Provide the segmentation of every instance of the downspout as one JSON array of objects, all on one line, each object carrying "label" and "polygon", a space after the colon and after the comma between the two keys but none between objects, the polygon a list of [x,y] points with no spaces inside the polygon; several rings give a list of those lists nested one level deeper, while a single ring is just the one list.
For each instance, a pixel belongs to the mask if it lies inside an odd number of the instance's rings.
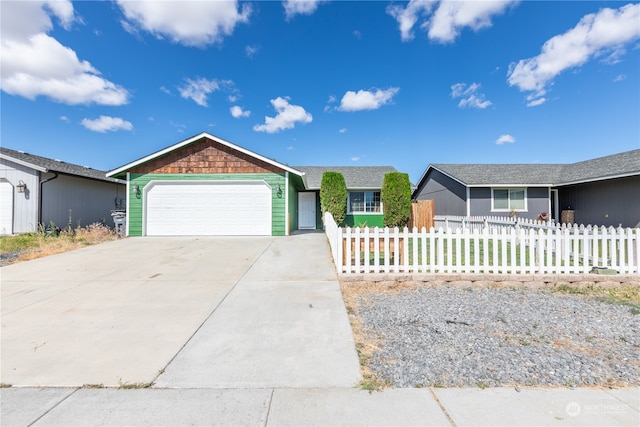
[{"label": "downspout", "polygon": [[[54,174],[54,176],[44,180],[40,181],[39,186],[38,210],[38,223],[43,226],[44,226],[43,222],[42,221],[42,213],[43,191],[43,184],[58,178],[59,174],[56,172],[50,172]],[[50,171],[45,171],[48,172]]]}]

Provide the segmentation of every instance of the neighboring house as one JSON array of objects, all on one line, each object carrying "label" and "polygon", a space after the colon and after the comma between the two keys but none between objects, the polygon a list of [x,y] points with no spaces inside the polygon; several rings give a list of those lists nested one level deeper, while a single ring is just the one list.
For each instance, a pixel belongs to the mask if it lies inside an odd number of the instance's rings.
[{"label": "neighboring house", "polygon": [[309,227],[309,223],[301,223],[299,228],[322,228],[319,192],[322,178],[324,172],[339,172],[344,176],[348,194],[347,205],[347,213],[344,224],[351,227],[357,226],[384,227],[383,214],[383,208],[381,200],[381,190],[385,174],[398,171],[390,166],[299,166],[295,169],[305,173],[308,193],[300,193],[303,198],[313,199],[316,204],[316,221],[314,227]]},{"label": "neighboring house", "polygon": [[[292,168],[207,133],[202,133],[109,172],[106,176],[127,179],[127,234],[131,236],[180,235],[288,235],[293,230],[322,228],[318,193],[323,170],[344,171],[349,168]],[[363,171],[359,175],[355,170],[345,176],[350,190],[359,190],[351,194],[352,220],[359,218],[359,214],[376,223],[382,215],[379,194],[382,183],[381,175],[375,173],[374,180],[367,171],[377,168],[356,168]]]},{"label": "neighboring house", "polygon": [[105,172],[86,167],[34,155],[6,148],[0,146],[0,234],[11,234],[37,231],[40,224],[49,225],[53,222],[57,227],[63,228],[70,225],[74,228],[97,222],[112,223],[111,211],[120,208],[124,209],[126,198],[124,181],[106,177]]},{"label": "neighboring house", "polygon": [[413,198],[419,200],[433,199],[435,215],[484,216],[503,216],[514,212],[520,217],[535,219],[539,213],[550,213],[552,218],[559,221],[562,211],[570,211],[576,224],[634,227],[640,226],[640,149],[571,164],[430,164],[419,181],[413,194]]}]

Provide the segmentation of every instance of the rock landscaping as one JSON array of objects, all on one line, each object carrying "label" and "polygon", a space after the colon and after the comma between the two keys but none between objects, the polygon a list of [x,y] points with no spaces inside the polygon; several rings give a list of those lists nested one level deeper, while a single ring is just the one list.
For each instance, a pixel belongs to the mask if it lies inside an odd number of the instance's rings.
[{"label": "rock landscaping", "polygon": [[598,282],[583,280],[578,282],[527,280],[516,285],[510,281],[471,280],[467,277],[447,277],[429,281],[415,280],[393,281],[391,277],[375,277],[379,281],[348,280],[341,277],[342,286],[365,376],[392,387],[533,386],[640,386],[640,288],[636,277],[610,278]]}]

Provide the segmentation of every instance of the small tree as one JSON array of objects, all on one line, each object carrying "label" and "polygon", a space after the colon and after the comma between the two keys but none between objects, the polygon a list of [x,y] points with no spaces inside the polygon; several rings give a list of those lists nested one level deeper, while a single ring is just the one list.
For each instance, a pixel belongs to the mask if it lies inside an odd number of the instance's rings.
[{"label": "small tree", "polygon": [[325,212],[330,212],[338,225],[341,225],[344,221],[346,217],[347,207],[347,192],[345,180],[342,174],[338,172],[324,172],[322,178],[320,190],[320,198],[323,217]]},{"label": "small tree", "polygon": [[381,196],[384,212],[383,216],[385,226],[390,227],[403,227],[407,225],[409,221],[411,212],[411,185],[409,180],[408,173],[392,172],[385,174],[381,191]]}]

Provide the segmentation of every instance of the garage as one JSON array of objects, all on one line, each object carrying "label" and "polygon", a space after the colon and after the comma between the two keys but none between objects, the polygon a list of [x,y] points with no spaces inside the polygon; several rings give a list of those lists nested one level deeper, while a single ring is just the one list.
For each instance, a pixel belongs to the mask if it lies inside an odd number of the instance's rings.
[{"label": "garage", "polygon": [[2,202],[0,205],[0,234],[5,235],[13,233],[13,203],[14,199],[13,192],[13,187],[11,183],[7,181],[1,180],[0,183],[0,199]]},{"label": "garage", "polygon": [[265,181],[152,181],[144,188],[145,207],[144,234],[151,236],[220,235],[272,235],[272,189]]}]

